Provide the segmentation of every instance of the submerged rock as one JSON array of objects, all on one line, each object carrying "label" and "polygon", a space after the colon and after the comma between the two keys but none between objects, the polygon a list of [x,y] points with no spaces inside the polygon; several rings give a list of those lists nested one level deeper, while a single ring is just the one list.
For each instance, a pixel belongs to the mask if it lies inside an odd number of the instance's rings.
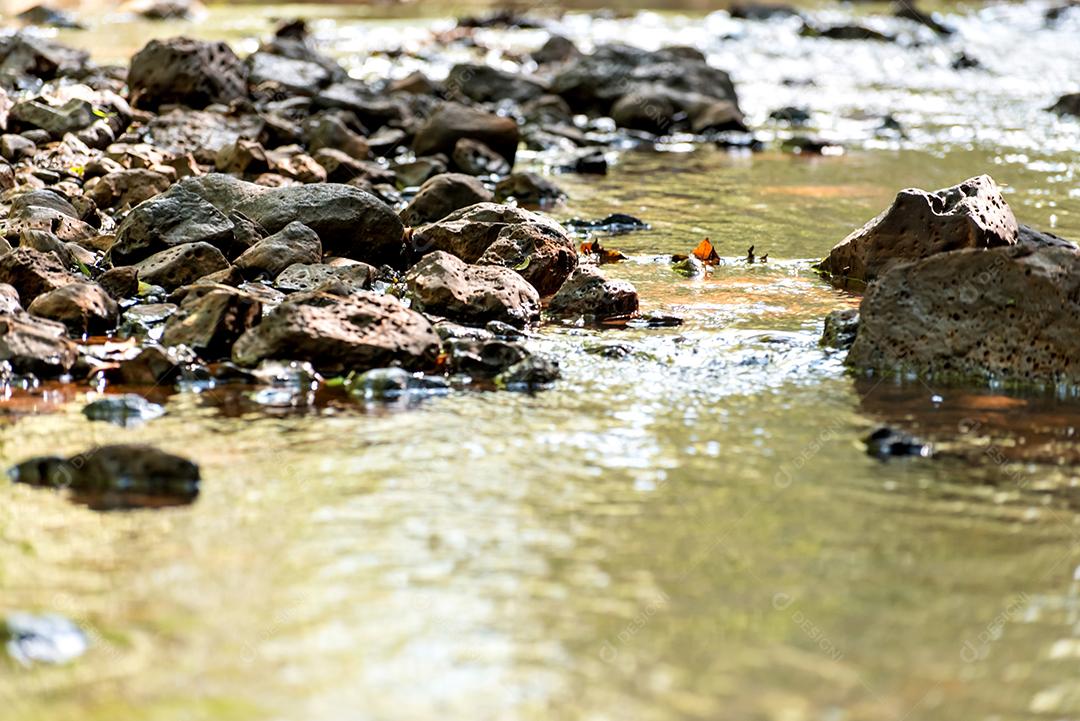
[{"label": "submerged rock", "polygon": [[85,453],[66,459],[55,457],[38,457],[18,464],[7,472],[13,481],[30,485],[72,490],[75,494],[75,499],[97,509],[114,509],[148,505],[155,506],[191,503],[199,492],[200,473],[197,465],[186,459],[146,445],[121,444],[96,447]]},{"label": "submerged rock", "polygon": [[429,395],[443,393],[449,391],[449,386],[445,379],[409,372],[399,367],[372,369],[349,381],[348,386],[351,395],[367,400],[392,400],[404,397]]},{"label": "submerged rock", "polygon": [[525,326],[539,319],[540,301],[538,291],[510,268],[470,265],[447,253],[437,251],[426,256],[409,271],[406,278],[413,304],[419,310],[445,316],[458,321],[479,324],[492,320],[502,321],[518,327]]},{"label": "submerged rock", "polygon": [[859,311],[859,330],[846,362],[857,368],[916,373],[922,376],[951,376],[1021,382],[1080,383],[1080,251],[1058,239],[1036,238],[1013,245],[982,250],[968,249],[938,254],[916,262],[897,265],[868,287]]},{"label": "submerged rock", "polygon": [[590,266],[579,266],[550,300],[547,309],[553,315],[570,318],[579,317],[595,320],[603,320],[631,316],[637,313],[639,305],[637,292],[628,281],[607,279],[597,268]]},{"label": "submerged rock", "polygon": [[133,394],[125,394],[116,396],[107,396],[91,402],[83,407],[82,414],[91,421],[104,421],[124,427],[134,426],[160,417],[166,413],[163,406],[149,401],[141,395]]},{"label": "submerged rock", "polygon": [[932,455],[932,446],[909,434],[889,427],[881,427],[869,435],[865,440],[868,454],[883,460],[893,457],[911,456],[920,457],[928,457]]},{"label": "submerged rock", "polygon": [[897,263],[917,260],[940,253],[965,248],[982,249],[1014,244],[1020,230],[1011,210],[992,179],[984,175],[969,179],[958,185],[932,192],[915,189],[901,190],[890,208],[836,245],[817,267],[839,283],[871,282]]},{"label": "submerged rock", "polygon": [[53,614],[36,615],[22,612],[8,614],[0,628],[0,637],[4,642],[8,655],[23,666],[30,666],[36,663],[59,664],[67,663],[83,655],[89,647],[89,642],[84,632],[74,623],[65,617]]},{"label": "submerged rock", "polygon": [[509,390],[535,390],[550,387],[561,375],[558,362],[539,356],[532,355],[514,364],[497,375],[494,380],[497,386]]},{"label": "submerged rock", "polygon": [[259,325],[243,334],[233,348],[233,360],[241,365],[252,366],[265,359],[309,361],[320,372],[330,375],[352,370],[365,370],[397,363],[409,369],[423,370],[433,364],[438,353],[439,339],[428,320],[422,315],[409,309],[395,298],[366,291],[357,291],[344,298],[323,294],[284,302],[263,318]]}]

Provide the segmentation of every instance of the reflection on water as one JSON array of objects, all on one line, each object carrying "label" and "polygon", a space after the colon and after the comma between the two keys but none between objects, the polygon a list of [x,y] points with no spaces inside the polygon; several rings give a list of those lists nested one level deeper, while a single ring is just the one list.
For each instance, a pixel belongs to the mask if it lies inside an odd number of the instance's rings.
[{"label": "reflection on water", "polygon": [[[90,395],[50,385],[13,391],[0,407],[0,466],[34,455],[71,455],[99,443],[146,442],[199,461],[203,479],[199,499],[189,507],[103,514],[73,504],[61,493],[12,484],[0,485],[0,608],[66,614],[88,630],[92,647],[80,661],[64,667],[0,667],[0,720],[285,719],[937,719],[1071,717],[1080,713],[1077,564],[1076,398],[849,377],[836,354],[817,345],[823,314],[858,301],[818,281],[809,268],[832,244],[880,210],[901,186],[941,187],[989,169],[1008,189],[1020,220],[1080,238],[1072,155],[956,147],[862,148],[860,142],[844,156],[814,159],[714,150],[625,154],[606,178],[559,176],[571,199],[556,215],[598,218],[616,211],[640,216],[653,228],[604,240],[632,257],[608,271],[637,285],[645,308],[683,316],[680,328],[600,330],[559,325],[546,327],[530,344],[560,357],[565,376],[552,391],[536,394],[452,392],[408,408],[361,407],[331,392],[297,398],[212,385],[154,397],[169,413],[132,429],[88,421],[79,411]],[[936,458],[878,461],[859,440],[882,423],[929,438]],[[689,251],[707,235],[726,261],[705,277],[686,280],[672,271],[668,257]],[[246,26],[284,8],[224,12],[215,33]],[[750,266],[740,260],[750,244],[771,261]],[[1006,129],[1020,111],[1011,105],[989,129]],[[365,27],[344,22],[334,32],[353,38]],[[748,85],[750,112],[766,106]],[[897,103],[914,109],[918,100],[898,92]]]}]

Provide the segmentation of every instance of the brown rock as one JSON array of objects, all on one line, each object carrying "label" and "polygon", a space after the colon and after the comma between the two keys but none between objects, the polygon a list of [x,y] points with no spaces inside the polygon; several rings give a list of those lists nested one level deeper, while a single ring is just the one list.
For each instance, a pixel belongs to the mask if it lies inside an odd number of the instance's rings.
[{"label": "brown rock", "polygon": [[632,316],[638,311],[638,299],[637,292],[631,284],[625,281],[607,279],[597,268],[590,266],[579,266],[550,300],[547,310],[554,315],[571,318],[580,317],[596,320]]},{"label": "brown rock", "polygon": [[318,235],[301,222],[293,222],[278,232],[257,242],[237,258],[235,262],[236,267],[247,276],[255,276],[261,274],[276,276],[290,266],[297,263],[320,263],[322,259],[322,246]]},{"label": "brown rock", "polygon": [[41,377],[52,378],[66,373],[74,364],[77,358],[77,349],[74,343],[66,338],[64,326],[47,320],[35,318],[24,313],[0,316],[0,361],[8,361],[14,371],[21,373],[32,373]]},{"label": "brown rock", "polygon": [[890,208],[836,245],[818,268],[841,284],[855,281],[861,284],[871,282],[897,263],[922,259],[939,253],[966,248],[982,249],[1014,244],[1018,236],[1018,224],[993,180],[985,175],[969,179],[958,185],[933,192],[911,189],[901,191]]},{"label": "brown rock", "polygon": [[411,202],[399,215],[407,226],[415,226],[439,220],[456,210],[479,203],[492,201],[494,195],[483,184],[472,176],[455,173],[447,173],[433,177],[425,182]]},{"label": "brown rock", "polygon": [[0,256],[0,282],[14,286],[25,305],[31,303],[40,295],[80,280],[80,277],[68,272],[60,263],[53,254],[46,254],[27,247],[21,247]]},{"label": "brown rock", "polygon": [[413,149],[418,156],[439,153],[452,154],[458,141],[464,137],[482,142],[504,158],[512,168],[520,138],[518,125],[513,119],[490,114],[455,103],[445,103],[434,112],[416,134]]},{"label": "brown rock", "polygon": [[119,306],[97,283],[83,282],[75,282],[38,296],[27,309],[30,314],[62,323],[72,335],[77,336],[101,334],[115,329],[119,315]]},{"label": "brown rock", "polygon": [[169,178],[161,173],[145,169],[125,169],[103,175],[86,183],[86,194],[101,208],[126,208],[133,207],[167,190],[171,183]]},{"label": "brown rock", "polygon": [[538,320],[540,307],[539,295],[535,289],[515,272],[507,268],[469,265],[446,252],[437,251],[426,256],[409,271],[406,278],[414,308],[467,323],[481,324],[495,319],[521,328]]},{"label": "brown rock", "polygon": [[205,360],[216,360],[229,357],[235,342],[243,333],[258,324],[262,313],[262,307],[258,300],[249,294],[229,288],[215,288],[206,293],[189,295],[182,304],[179,311],[167,321],[161,343],[166,346],[185,345],[193,349]]},{"label": "brown rock", "polygon": [[136,265],[139,279],[149,284],[162,286],[169,291],[191,283],[204,276],[228,268],[229,264],[219,249],[206,243],[196,242],[177,246],[154,254]]}]

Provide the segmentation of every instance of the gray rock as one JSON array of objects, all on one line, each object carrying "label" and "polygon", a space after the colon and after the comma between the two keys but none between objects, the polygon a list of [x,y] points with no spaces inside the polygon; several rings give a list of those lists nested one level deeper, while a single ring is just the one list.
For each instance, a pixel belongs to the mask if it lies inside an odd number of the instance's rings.
[{"label": "gray rock", "polygon": [[517,327],[525,326],[539,319],[540,304],[539,295],[535,289],[515,272],[507,268],[479,266],[471,266],[445,252],[437,251],[426,256],[410,270],[405,279],[415,308],[463,322],[482,324],[491,320],[503,321]]},{"label": "gray rock", "polygon": [[92,421],[102,421],[125,427],[132,427],[160,417],[166,413],[163,406],[149,401],[141,395],[135,394],[124,394],[122,395],[110,395],[88,403],[82,410],[83,416]]},{"label": "gray rock", "polygon": [[322,259],[322,246],[318,235],[301,222],[292,222],[280,231],[257,242],[237,258],[235,262],[236,267],[247,276],[266,274],[272,277],[276,276],[290,266],[296,264],[313,264],[320,263]]},{"label": "gray rock", "polygon": [[513,173],[500,181],[495,188],[495,199],[499,202],[514,200],[520,205],[534,207],[541,207],[556,203],[565,198],[565,193],[554,183],[532,172]]},{"label": "gray rock", "polygon": [[1072,93],[1061,96],[1048,110],[1059,115],[1080,116],[1080,93]]},{"label": "gray rock", "polygon": [[452,154],[458,141],[463,138],[475,140],[485,144],[504,158],[512,168],[520,138],[519,129],[514,119],[495,115],[454,103],[445,103],[437,109],[417,132],[412,148],[418,156],[439,153]]},{"label": "gray rock", "polygon": [[100,208],[131,208],[167,190],[171,184],[169,177],[153,170],[136,168],[137,169],[124,169],[106,174],[88,181],[84,186],[85,193]]},{"label": "gray rock", "polygon": [[132,58],[127,80],[133,106],[142,109],[155,110],[163,104],[178,104],[200,109],[214,103],[227,103],[247,96],[247,69],[225,42],[206,42],[183,37],[175,37],[162,40],[152,40]]},{"label": "gray rock", "polygon": [[95,122],[96,117],[93,113],[93,106],[85,100],[74,98],[59,106],[49,104],[40,100],[29,100],[16,103],[11,109],[9,118],[18,122],[24,128],[41,128],[55,138],[61,138],[64,134],[85,128]]},{"label": "gray rock", "polygon": [[111,298],[118,301],[135,297],[139,292],[138,270],[133,266],[122,266],[110,269],[99,276],[96,281]]},{"label": "gray rock", "polygon": [[597,268],[590,266],[578,266],[550,301],[547,310],[553,315],[570,318],[583,317],[587,319],[598,320],[632,316],[638,312],[638,298],[636,290],[628,281],[608,280]]},{"label": "gray rock", "polygon": [[166,346],[184,345],[193,349],[205,360],[216,360],[229,357],[235,342],[243,333],[257,325],[262,315],[262,305],[253,295],[234,289],[217,287],[204,294],[192,294],[185,299],[178,312],[168,319],[161,343]]},{"label": "gray rock", "polygon": [[449,96],[462,98],[478,102],[491,102],[496,103],[503,100],[511,100],[521,103],[538,97],[546,92],[546,84],[540,79],[524,74],[510,73],[484,64],[458,64],[452,68],[445,82],[445,87]]},{"label": "gray rock", "polygon": [[127,337],[145,337],[154,330],[163,326],[166,320],[178,311],[178,305],[170,303],[150,303],[152,304],[136,305],[126,310],[122,315],[120,328],[121,334]]},{"label": "gray rock", "polygon": [[160,286],[168,290],[173,290],[212,273],[229,268],[229,263],[218,248],[203,242],[196,242],[181,245],[158,252],[136,264],[139,278],[143,282]]},{"label": "gray rock", "polygon": [[248,81],[253,88],[265,83],[271,83],[294,95],[312,96],[332,81],[331,73],[319,64],[301,59],[294,59],[262,51],[251,54],[245,61],[248,69]]},{"label": "gray rock", "polygon": [[108,255],[113,265],[131,265],[142,261],[155,253],[192,243],[208,244],[220,248],[228,248],[233,240],[233,225],[225,214],[210,202],[187,189],[182,181],[164,193],[148,200],[134,208],[119,225],[116,232],[116,240]]},{"label": "gray rock", "polygon": [[313,291],[329,281],[341,282],[351,285],[357,289],[369,289],[377,274],[377,269],[365,263],[356,262],[345,266],[335,266],[327,264],[306,264],[300,263],[289,266],[278,275],[273,284],[286,293]]},{"label": "gray rock", "polygon": [[14,134],[3,134],[0,138],[0,156],[12,163],[16,163],[33,157],[37,151],[37,147],[34,142],[20,135]]}]

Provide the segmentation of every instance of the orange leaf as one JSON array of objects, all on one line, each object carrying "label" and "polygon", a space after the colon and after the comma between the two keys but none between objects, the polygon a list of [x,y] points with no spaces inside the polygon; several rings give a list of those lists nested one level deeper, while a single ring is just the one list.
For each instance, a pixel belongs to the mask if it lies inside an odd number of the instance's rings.
[{"label": "orange leaf", "polygon": [[701,261],[706,265],[715,265],[719,263],[719,257],[709,238],[704,238],[692,252],[692,255]]}]

